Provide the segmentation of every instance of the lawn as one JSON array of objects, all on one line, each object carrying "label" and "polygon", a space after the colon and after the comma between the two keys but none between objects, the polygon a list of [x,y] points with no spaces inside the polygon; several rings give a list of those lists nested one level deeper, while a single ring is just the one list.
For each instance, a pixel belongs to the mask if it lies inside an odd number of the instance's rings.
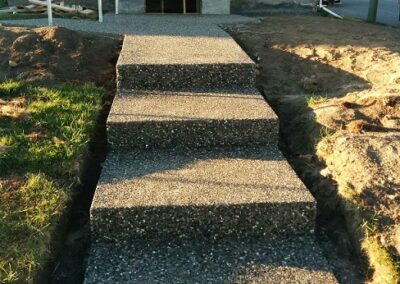
[{"label": "lawn", "polygon": [[13,81],[0,83],[0,282],[31,282],[37,271],[43,267],[48,258],[51,238],[60,219],[73,195],[74,188],[78,184],[80,171],[88,149],[88,143],[91,137],[101,106],[104,90],[96,87],[92,84],[74,85],[63,85],[57,88],[46,88]]}]

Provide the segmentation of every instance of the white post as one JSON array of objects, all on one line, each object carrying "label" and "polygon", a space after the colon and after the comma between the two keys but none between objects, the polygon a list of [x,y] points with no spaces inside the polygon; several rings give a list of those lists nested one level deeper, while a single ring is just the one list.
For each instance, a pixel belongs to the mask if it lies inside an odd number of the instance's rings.
[{"label": "white post", "polygon": [[98,0],[98,12],[99,22],[103,22],[103,17],[102,4],[102,0]]},{"label": "white post", "polygon": [[115,0],[115,14],[118,15],[119,13],[119,0]]},{"label": "white post", "polygon": [[53,17],[52,12],[52,8],[51,4],[52,6],[51,0],[47,0],[47,7],[48,21],[48,25],[51,26],[53,25]]}]

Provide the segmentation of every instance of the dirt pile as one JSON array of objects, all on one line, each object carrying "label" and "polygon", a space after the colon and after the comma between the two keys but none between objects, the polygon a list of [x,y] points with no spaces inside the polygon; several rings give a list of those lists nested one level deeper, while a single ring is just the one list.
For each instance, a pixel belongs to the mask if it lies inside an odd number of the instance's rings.
[{"label": "dirt pile", "polygon": [[0,80],[12,79],[17,80],[25,80],[29,82],[34,82],[46,85],[69,82],[73,83],[94,82],[98,85],[108,87],[113,85],[115,63],[121,41],[121,39],[75,32],[64,28],[56,27],[34,28],[0,27]]},{"label": "dirt pile", "polygon": [[400,115],[400,33],[396,29],[352,21],[341,21],[330,18],[314,16],[276,16],[267,16],[259,23],[232,28],[230,31],[249,54],[259,63],[258,86],[263,89],[266,98],[280,117],[282,139],[299,175],[307,180],[311,189],[322,206],[321,213],[328,208],[344,215],[350,233],[355,244],[367,255],[372,272],[365,277],[376,283],[396,283],[399,279],[399,271],[396,267],[400,257]]}]

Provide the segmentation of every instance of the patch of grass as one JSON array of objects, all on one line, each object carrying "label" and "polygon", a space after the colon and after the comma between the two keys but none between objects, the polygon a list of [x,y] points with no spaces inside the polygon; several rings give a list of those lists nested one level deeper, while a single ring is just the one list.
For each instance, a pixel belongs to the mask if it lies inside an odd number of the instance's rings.
[{"label": "patch of grass", "polygon": [[104,91],[91,84],[79,86],[64,85],[57,89],[51,89],[31,86],[16,82],[10,81],[0,84],[0,248],[0,282],[31,282],[37,269],[41,267],[48,256],[51,234],[68,202],[75,181],[86,152],[88,143],[100,108]]},{"label": "patch of grass", "polygon": [[377,236],[379,232],[378,227],[378,215],[367,211],[365,209],[357,200],[356,194],[352,190],[347,188],[341,190],[339,186],[339,194],[345,199],[346,209],[352,216],[352,225],[351,225],[354,235],[358,235],[361,240],[361,248],[368,260],[369,266],[373,271],[372,277],[368,283],[381,284],[396,284],[400,283],[400,267],[394,260],[388,250],[377,241]]},{"label": "patch of grass", "polygon": [[[56,90],[37,87],[21,86],[7,82],[5,87],[0,87],[0,92],[9,103],[6,113],[0,111],[0,143],[9,149],[0,156],[0,166],[2,174],[24,174],[29,171],[41,172],[51,176],[57,176],[67,173],[76,174],[76,160],[85,148],[90,132],[94,126],[95,120],[93,116],[97,114],[103,92],[92,85],[77,86],[65,85]],[[11,91],[11,95],[6,94]]]},{"label": "patch of grass", "polygon": [[48,252],[49,238],[52,228],[62,212],[68,199],[68,194],[66,189],[57,185],[43,174],[29,174],[26,178],[26,182],[22,187],[17,189],[12,194],[5,194],[2,191],[0,206],[0,282],[4,283],[18,281],[23,282],[31,280],[34,273],[46,259]]},{"label": "patch of grass", "polygon": [[311,108],[313,108],[320,104],[324,103],[329,101],[329,98],[321,96],[317,96],[313,95],[312,96],[308,96],[306,99],[307,106]]},{"label": "patch of grass", "polygon": [[335,134],[336,132],[335,130],[324,126],[320,128],[318,140],[320,141],[325,138],[328,137],[329,137]]},{"label": "patch of grass", "polygon": [[389,252],[385,248],[381,247],[377,241],[372,237],[366,237],[362,242],[362,248],[366,253],[368,257],[371,266],[374,270],[372,281],[371,283],[388,284],[396,284],[400,282],[400,278],[398,269],[393,262]]}]

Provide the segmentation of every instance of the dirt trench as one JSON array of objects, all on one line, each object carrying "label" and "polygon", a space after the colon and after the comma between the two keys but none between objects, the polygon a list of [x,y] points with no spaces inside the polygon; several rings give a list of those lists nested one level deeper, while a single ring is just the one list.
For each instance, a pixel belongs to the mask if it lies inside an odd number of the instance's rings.
[{"label": "dirt trench", "polygon": [[341,21],[327,17],[304,15],[270,15],[261,19],[260,23],[237,26],[227,30],[257,63],[259,72],[256,84],[280,118],[281,148],[298,174],[318,201],[318,228],[320,239],[331,239],[338,254],[332,253],[332,246],[322,241],[327,257],[333,266],[337,277],[341,283],[397,283],[400,246],[400,172],[399,168],[400,116],[400,32],[396,29],[353,21]]}]

